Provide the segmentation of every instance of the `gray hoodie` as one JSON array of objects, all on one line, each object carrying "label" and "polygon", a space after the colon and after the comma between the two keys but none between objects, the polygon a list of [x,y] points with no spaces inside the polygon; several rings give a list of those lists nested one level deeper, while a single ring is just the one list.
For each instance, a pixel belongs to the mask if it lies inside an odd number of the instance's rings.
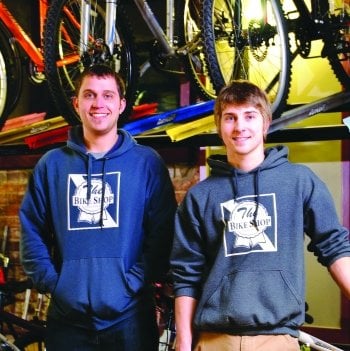
[{"label": "gray hoodie", "polygon": [[305,315],[304,232],[312,239],[307,249],[315,254],[322,265],[328,266],[341,257],[350,255],[349,233],[339,222],[331,195],[323,182],[306,166],[288,162],[288,149],[282,146],[266,149],[265,161],[257,168],[249,172],[236,169],[227,163],[226,156],[217,155],[207,159],[212,174],[205,180],[190,189],[177,212],[175,225],[176,230],[171,259],[175,296],[189,296],[199,299],[194,321],[195,329],[242,335],[271,334],[289,334],[297,337],[299,326],[303,324]]}]

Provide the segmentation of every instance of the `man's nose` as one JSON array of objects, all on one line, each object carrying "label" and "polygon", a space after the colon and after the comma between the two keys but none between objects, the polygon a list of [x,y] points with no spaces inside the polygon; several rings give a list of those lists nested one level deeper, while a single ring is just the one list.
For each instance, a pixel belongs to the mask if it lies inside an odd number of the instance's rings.
[{"label": "man's nose", "polygon": [[104,105],[103,97],[98,95],[96,95],[93,102],[93,106],[96,107],[100,107]]},{"label": "man's nose", "polygon": [[244,120],[240,118],[237,118],[235,121],[235,130],[240,131],[244,130],[245,126]]}]

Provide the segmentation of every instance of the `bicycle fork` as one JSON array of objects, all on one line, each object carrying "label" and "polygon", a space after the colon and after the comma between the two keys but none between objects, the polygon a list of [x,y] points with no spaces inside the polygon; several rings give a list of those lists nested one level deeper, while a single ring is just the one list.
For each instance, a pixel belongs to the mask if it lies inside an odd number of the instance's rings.
[{"label": "bicycle fork", "polygon": [[[81,8],[80,21],[81,25],[80,34],[80,57],[82,57],[84,66],[88,65],[92,63],[107,62],[113,63],[116,71],[119,71],[120,67],[116,67],[120,64],[120,52],[114,50],[121,47],[121,41],[116,30],[115,24],[117,19],[117,4],[118,0],[110,0],[106,2],[105,17],[105,38],[97,38],[93,41],[93,45],[90,44],[92,40],[89,40],[91,24],[97,16],[97,8],[93,7],[90,0],[81,0]],[[85,55],[90,58],[88,60],[84,60]]]},{"label": "bicycle fork", "polygon": [[[94,6],[92,0],[81,0],[80,29],[80,54],[84,67],[94,63],[103,62],[113,62],[114,65],[118,65],[120,61],[120,49],[122,45],[116,29],[118,4],[120,0],[110,0],[106,2],[105,15],[105,38],[96,38],[91,46],[91,32],[90,28],[97,15],[98,7]],[[174,0],[167,0],[166,11],[166,32],[164,32],[153,12],[146,0],[133,0],[148,27],[161,47],[163,56],[175,56],[175,50],[174,21],[175,15],[174,4]],[[120,67],[115,67],[118,72]]]}]

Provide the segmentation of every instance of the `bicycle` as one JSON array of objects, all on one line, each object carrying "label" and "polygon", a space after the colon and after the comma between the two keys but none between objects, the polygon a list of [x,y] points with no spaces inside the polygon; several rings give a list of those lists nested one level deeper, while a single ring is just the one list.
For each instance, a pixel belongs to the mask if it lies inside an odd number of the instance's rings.
[{"label": "bicycle", "polygon": [[45,349],[44,343],[45,335],[45,322],[41,320],[36,316],[31,320],[29,320],[20,317],[10,312],[5,311],[4,307],[15,302],[15,295],[24,292],[28,289],[32,289],[32,284],[30,280],[25,280],[21,281],[9,281],[0,285],[0,351],[22,351],[31,350],[35,345],[35,350],[40,351],[44,351]]},{"label": "bicycle", "polygon": [[350,45],[349,36],[350,12],[348,0],[312,0],[309,7],[304,0],[293,0],[289,1],[269,0],[252,1],[246,0],[203,0],[201,8],[201,20],[203,51],[214,89],[218,92],[230,79],[248,79],[257,84],[266,91],[272,102],[272,107],[274,118],[278,118],[287,106],[287,100],[291,83],[291,66],[294,59],[299,55],[306,60],[315,56],[311,55],[311,45],[318,40],[322,40],[323,46],[319,57],[327,58],[336,76],[345,89],[350,89]]},{"label": "bicycle", "polygon": [[[121,118],[121,122],[126,121],[136,99],[139,70],[136,48],[124,5],[116,0],[111,1],[91,0],[38,0],[39,14],[39,45],[36,45],[11,13],[4,3],[0,1],[0,128],[4,123],[8,114],[12,111],[18,101],[22,87],[23,71],[20,52],[21,48],[29,62],[29,75],[35,83],[47,81],[52,96],[62,114],[71,125],[81,123],[71,104],[71,97],[74,92],[74,79],[85,67],[95,63],[111,64],[123,77],[126,82],[127,90],[126,95],[128,106]],[[199,14],[198,3],[187,0],[178,1],[176,5],[173,0],[167,0],[166,34],[163,30],[146,1],[133,0],[148,27],[154,35],[155,41],[151,48],[150,63],[159,70],[189,76],[198,88],[199,95],[205,99],[212,98],[214,94],[205,65],[200,41]],[[174,61],[178,62],[179,69],[174,70],[172,66]]]},{"label": "bicycle", "polygon": [[299,333],[299,341],[300,347],[302,351],[304,350],[306,351],[310,350],[329,351],[343,351],[343,349],[339,348],[336,346],[320,339],[313,336],[305,332],[301,331]]},{"label": "bicycle", "polygon": [[[122,75],[126,83],[126,99],[129,106],[121,117],[121,124],[125,123],[130,112],[130,107],[135,101],[140,69],[133,32],[127,14],[124,1],[80,0],[52,0],[48,13],[45,27],[44,44],[45,71],[51,93],[65,118],[72,124],[80,123],[79,118],[71,103],[71,97],[74,93],[74,79],[85,67],[97,63],[109,64]],[[166,30],[164,31],[158,19],[147,2],[143,0],[133,0],[132,4],[143,19],[155,40],[150,50],[149,57],[150,64],[158,70],[178,74],[186,73],[195,84],[201,97],[205,99],[213,98],[215,94],[208,75],[201,42],[199,21],[200,1],[181,0],[177,1],[167,0],[166,5]]]},{"label": "bicycle", "polygon": [[[42,298],[38,298],[38,303],[35,308],[35,312],[31,320],[27,320],[28,314],[28,310],[32,286],[32,281],[28,279],[24,280],[8,280],[9,257],[6,254],[6,248],[8,239],[9,227],[5,226],[1,240],[0,253],[0,351],[25,351],[29,348],[35,346],[35,350],[40,351],[44,351],[45,325],[45,321],[40,319],[40,314],[42,306]],[[17,295],[26,291],[22,318],[11,312],[6,307],[11,305],[15,305]]]},{"label": "bicycle", "polygon": [[46,16],[48,5],[48,0],[38,0],[39,22],[39,40],[40,44],[36,45],[20,24],[17,21],[3,1],[0,1],[0,130],[3,125],[9,113],[13,110],[17,103],[21,93],[24,74],[20,49],[23,51],[28,59],[28,74],[32,81],[37,84],[41,83],[45,80],[44,71],[44,62],[42,52],[42,48],[44,20]]}]

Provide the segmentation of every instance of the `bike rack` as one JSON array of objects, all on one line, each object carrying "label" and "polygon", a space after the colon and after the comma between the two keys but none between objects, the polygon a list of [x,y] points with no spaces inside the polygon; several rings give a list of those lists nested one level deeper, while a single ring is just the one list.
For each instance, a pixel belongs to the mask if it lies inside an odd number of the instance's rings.
[{"label": "bike rack", "polygon": [[[171,136],[164,134],[152,134],[152,127],[154,132],[158,132],[156,122],[152,125],[145,126],[147,122],[138,121],[129,123],[126,127],[133,133],[136,129],[136,123],[138,123],[138,129],[135,137],[140,143],[150,145],[155,147],[161,145],[175,146],[179,145],[200,146],[221,146],[222,142],[216,132],[209,132],[199,133],[201,130],[201,120],[204,121],[205,130],[215,129],[214,118],[212,122],[212,129],[208,123],[208,119],[203,116],[209,116],[213,114],[214,100],[211,101],[186,107],[186,110],[179,109],[154,116],[154,122],[158,119],[163,126],[162,130],[176,130],[176,123],[181,134],[182,130],[186,135],[185,140],[178,135],[174,139],[181,140],[173,144]],[[318,114],[327,112],[350,111],[350,91],[343,91],[307,104],[293,108],[285,112],[278,118],[272,121],[267,138],[267,142],[282,142],[305,141],[330,140],[336,140],[349,139],[350,135],[349,130],[345,124],[341,124],[325,126],[318,126],[295,128],[285,128],[295,123]],[[165,116],[172,116],[168,121]],[[144,135],[136,135],[140,133],[144,133]],[[195,129],[193,125],[199,126]]]},{"label": "bike rack", "polygon": [[136,136],[142,133],[152,133],[166,130],[166,128],[170,125],[188,121],[205,116],[212,115],[215,101],[211,100],[205,102],[183,107],[162,113],[157,114],[153,116],[148,117],[144,117],[138,120],[128,123],[123,126],[123,129],[127,130],[131,135]]},{"label": "bike rack", "polygon": [[[127,130],[137,139],[139,143],[151,146],[155,148],[164,147],[170,147],[189,146],[194,147],[217,146],[222,146],[222,141],[214,130],[215,128],[213,117],[211,126],[208,116],[212,116],[215,100],[210,100],[205,102],[180,108],[170,111],[143,118],[126,124],[123,128]],[[350,135],[348,127],[344,124],[340,124],[325,126],[318,126],[294,128],[285,128],[292,124],[320,113],[329,112],[341,112],[350,111],[350,91],[343,91],[317,101],[293,108],[283,113],[281,117],[273,121],[268,132],[267,139],[267,143],[288,142],[301,142],[327,140],[337,140],[350,139]],[[51,148],[59,146],[54,144],[46,148],[34,150],[30,150],[26,145],[5,145],[0,145],[0,156],[38,154],[38,152],[44,152]],[[178,126],[186,135],[181,141],[173,142],[171,137],[165,133],[169,129],[175,130]]]},{"label": "bike rack", "polygon": [[[206,102],[184,107],[158,114],[135,121],[127,123],[123,128],[136,137],[140,134],[147,134],[159,132],[165,130],[169,127],[179,125],[180,130],[187,126],[181,123],[186,122],[192,123],[197,122],[199,130],[202,119],[197,119],[213,114],[214,99]],[[333,110],[350,102],[350,91],[337,93],[322,99],[292,109],[285,112],[278,118],[272,121],[268,134],[275,132],[301,120],[311,117],[317,114]],[[198,134],[195,130],[192,135]],[[140,140],[144,136],[139,136]]]},{"label": "bike rack", "polygon": [[[306,104],[290,110],[282,114],[280,118],[274,120],[271,125],[269,129],[268,134],[272,133],[288,126],[291,124],[310,117],[320,113],[323,113],[344,105],[350,101],[350,91],[337,93],[328,97],[321,99],[311,103]],[[350,114],[350,108],[349,111]]]}]

